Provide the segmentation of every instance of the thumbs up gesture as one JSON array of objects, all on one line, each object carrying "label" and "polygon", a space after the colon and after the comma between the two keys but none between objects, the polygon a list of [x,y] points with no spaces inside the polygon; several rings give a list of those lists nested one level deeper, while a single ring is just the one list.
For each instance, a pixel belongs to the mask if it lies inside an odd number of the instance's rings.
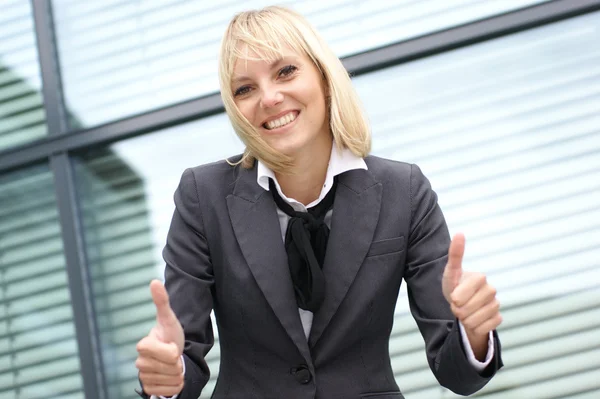
[{"label": "thumbs up gesture", "polygon": [[454,236],[449,249],[448,262],[445,268],[442,280],[442,288],[444,296],[449,303],[452,311],[464,327],[476,357],[480,360],[486,356],[489,331],[493,330],[503,321],[499,311],[500,305],[496,297],[496,289],[488,283],[485,274],[463,271],[462,264],[465,248],[465,236],[459,233]]},{"label": "thumbs up gesture", "polygon": [[184,335],[182,327],[170,306],[168,295],[162,283],[157,280],[153,280],[150,285],[151,295],[156,308],[157,322],[148,335],[138,342],[137,347],[138,355],[136,366],[140,371],[139,376],[144,390],[148,395],[167,396],[172,396],[180,393],[183,388],[183,365],[181,360],[184,344]]}]

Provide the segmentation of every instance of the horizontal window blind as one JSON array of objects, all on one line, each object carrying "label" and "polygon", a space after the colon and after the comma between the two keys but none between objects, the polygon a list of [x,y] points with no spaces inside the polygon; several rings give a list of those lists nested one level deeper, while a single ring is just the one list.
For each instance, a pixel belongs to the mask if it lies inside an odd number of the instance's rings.
[{"label": "horizontal window blind", "polygon": [[0,176],[0,385],[0,397],[17,399],[54,398],[84,398],[73,318],[52,176],[47,166],[43,165]]},{"label": "horizontal window blind", "polygon": [[150,239],[146,203],[140,178],[108,150],[100,150],[93,154],[95,161],[77,167],[77,180],[82,202],[82,213],[88,261],[92,280],[95,305],[109,398],[136,398],[134,390],[137,386],[137,368],[135,370],[136,342],[148,333],[154,322],[155,316],[152,301],[149,295],[148,283],[155,275],[152,268],[156,261],[152,257],[152,243]]},{"label": "horizontal window blind", "polygon": [[[217,66],[218,47],[227,24],[235,13],[272,4],[266,0],[212,2],[189,0],[159,0],[155,1],[113,0],[98,2],[85,2],[74,0],[52,0],[64,91],[69,112],[84,126],[94,125],[218,91]],[[322,1],[307,0],[301,1],[285,0],[277,3],[290,6],[304,14],[321,32],[339,56],[347,55],[512,10],[544,2],[540,0],[418,0],[383,0],[359,2],[346,0]]]},{"label": "horizontal window blind", "polygon": [[[138,385],[136,363],[136,343],[147,334],[155,323],[155,309],[150,296],[148,284],[152,278],[163,278],[164,263],[161,255],[173,210],[173,194],[183,170],[201,159],[208,161],[222,159],[233,152],[241,152],[242,148],[233,134],[223,135],[223,127],[227,122],[223,114],[117,143],[109,147],[90,151],[76,159],[76,181],[82,204],[85,239],[92,279],[108,391],[111,398],[137,398],[134,390]],[[219,365],[218,332],[215,327],[216,342],[207,359],[213,375],[205,391],[209,394],[213,390]],[[161,162],[147,162],[153,159]]]},{"label": "horizontal window blind", "polygon": [[[500,330],[506,367],[478,396],[489,398],[582,398],[598,395],[596,354],[600,329],[598,309],[600,204],[600,119],[600,83],[598,65],[598,13],[585,16],[361,76],[354,81],[373,125],[374,154],[419,164],[434,185],[451,231],[464,231],[467,236],[466,269],[483,271],[498,289],[505,320]],[[242,150],[224,113],[87,152],[77,159],[76,173],[83,217],[109,390],[111,397],[134,398],[137,379],[135,343],[150,331],[155,317],[147,282],[163,274],[161,254],[173,210],[172,196],[184,168],[225,158]],[[398,300],[390,351],[397,380],[407,399],[453,398],[457,396],[440,387],[427,366],[421,337],[408,310],[405,287]],[[218,371],[219,348],[218,341],[207,358],[213,376],[201,397],[210,398]]]},{"label": "horizontal window blind", "polygon": [[47,130],[42,98],[40,93],[41,85],[41,77],[37,52],[31,5],[30,1],[14,0],[5,0],[0,3],[0,150],[26,143],[47,135]]},{"label": "horizontal window blind", "polygon": [[[467,238],[465,269],[485,272],[498,289],[504,322],[500,329],[506,367],[477,397],[488,398],[583,398],[599,396],[600,348],[600,202],[600,46],[600,14],[596,13],[358,77],[354,80],[373,123],[375,154],[418,164],[431,181],[452,232],[464,231]],[[452,398],[457,396],[439,387],[427,365],[423,350],[423,341],[409,312],[405,286],[398,300],[396,320],[390,347],[398,382],[408,399]]]}]

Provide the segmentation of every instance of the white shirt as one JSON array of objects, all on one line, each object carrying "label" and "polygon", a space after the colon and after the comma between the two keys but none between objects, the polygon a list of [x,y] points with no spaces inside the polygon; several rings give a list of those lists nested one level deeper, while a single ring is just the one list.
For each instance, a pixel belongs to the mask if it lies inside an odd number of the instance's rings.
[{"label": "white shirt", "polygon": [[[269,179],[273,179],[279,194],[281,198],[290,204],[294,210],[301,212],[306,212],[308,208],[315,206],[325,197],[330,190],[333,184],[334,177],[350,170],[361,169],[367,170],[368,168],[363,159],[354,155],[350,150],[345,149],[338,151],[334,142],[333,144],[324,185],[318,198],[306,206],[292,198],[288,198],[282,191],[280,185],[275,176],[274,172],[265,165],[259,160],[257,163],[257,183],[264,189],[269,191]],[[459,321],[459,327],[463,341],[463,344],[468,358],[473,367],[480,373],[490,363],[494,353],[493,336],[491,332],[489,333],[488,346],[488,351],[484,362],[480,362],[476,359],[463,326]],[[306,338],[308,339],[310,334],[313,318],[313,312],[298,308],[300,317]],[[285,242],[285,235],[290,217],[278,208],[277,210],[282,238]],[[331,225],[331,221],[332,209],[325,214],[324,221],[329,228]],[[174,395],[171,399],[176,399],[178,395]],[[154,395],[150,399],[157,399]],[[185,372],[185,362],[184,364],[184,374]],[[162,399],[168,399],[166,398],[161,396]]]}]

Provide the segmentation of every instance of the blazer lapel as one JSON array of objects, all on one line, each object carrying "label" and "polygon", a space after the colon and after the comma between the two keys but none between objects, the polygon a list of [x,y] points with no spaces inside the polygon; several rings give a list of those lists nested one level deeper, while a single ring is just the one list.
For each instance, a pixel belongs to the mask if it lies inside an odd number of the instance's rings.
[{"label": "blazer lapel", "polygon": [[256,168],[248,170],[240,168],[240,174],[232,195],[227,196],[227,204],[233,229],[239,245],[249,267],[258,285],[278,319],[309,364],[312,365],[310,353],[299,315],[287,262],[287,256],[282,238],[276,207],[271,195],[256,183]]},{"label": "blazer lapel", "polygon": [[382,185],[376,181],[368,170],[353,170],[339,175],[332,217],[331,228],[323,270],[326,281],[326,294],[324,302],[319,310],[314,316],[309,342],[309,347],[314,347],[334,315],[345,296],[363,262],[372,241],[379,217],[381,203]]}]

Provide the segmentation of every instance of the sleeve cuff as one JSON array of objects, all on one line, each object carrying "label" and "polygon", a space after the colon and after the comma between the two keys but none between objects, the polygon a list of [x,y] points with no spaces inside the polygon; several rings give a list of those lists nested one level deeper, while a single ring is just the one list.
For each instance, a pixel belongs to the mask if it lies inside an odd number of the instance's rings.
[{"label": "sleeve cuff", "polygon": [[475,356],[469,341],[465,330],[461,322],[458,322],[464,348],[465,348],[465,352],[470,364],[480,373],[489,365],[491,361],[494,356],[494,349],[493,334],[490,330],[488,338],[488,349],[485,360],[486,361],[482,362],[478,361]]},{"label": "sleeve cuff", "polygon": [[[162,396],[158,397],[156,395],[152,395],[150,399],[175,399],[179,396],[177,395],[176,395],[169,397]],[[185,363],[183,355],[182,354],[181,358],[183,369],[183,375],[185,375]]]}]

